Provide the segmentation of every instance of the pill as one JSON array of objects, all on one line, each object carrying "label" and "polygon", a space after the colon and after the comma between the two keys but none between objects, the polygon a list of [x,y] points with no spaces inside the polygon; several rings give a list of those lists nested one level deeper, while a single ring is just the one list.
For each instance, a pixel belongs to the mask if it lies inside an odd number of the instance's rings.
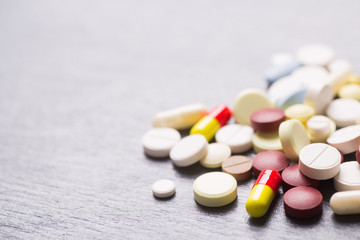
[{"label": "pill", "polygon": [[301,65],[298,61],[294,60],[287,63],[281,65],[277,65],[273,66],[266,72],[265,77],[269,85],[273,83],[279,79],[290,74],[297,68]]},{"label": "pill", "polygon": [[[267,94],[270,100],[273,105],[279,108],[285,108],[291,105],[298,103],[303,103],[304,98],[305,96],[306,90],[302,84],[301,82],[295,81],[292,75],[289,75],[278,80],[269,87],[267,91]],[[283,90],[286,89],[286,91]]]},{"label": "pill", "polygon": [[360,84],[360,75],[359,75],[352,73],[351,74],[350,73],[346,79],[346,82],[352,84]]},{"label": "pill", "polygon": [[329,72],[323,67],[315,66],[303,66],[293,71],[292,76],[294,81],[299,83],[303,86],[307,88],[308,87],[312,84],[316,82],[323,82],[329,76]]},{"label": "pill", "polygon": [[329,47],[325,45],[319,44],[310,44],[312,45],[307,45],[299,49],[296,54],[297,59],[304,65],[322,66],[326,66],[335,58],[335,54],[333,50]]},{"label": "pill", "polygon": [[360,144],[359,146],[356,153],[356,159],[359,164],[360,164]]},{"label": "pill", "polygon": [[252,163],[251,159],[245,156],[237,155],[236,156],[232,156],[222,162],[222,170],[227,173],[232,175],[237,181],[242,181],[247,179],[251,177],[252,173]]},{"label": "pill", "polygon": [[281,182],[281,178],[280,174],[276,171],[271,169],[266,169],[261,172],[254,185],[252,189],[248,199],[246,203],[246,209],[249,215],[253,217],[257,218],[261,217],[265,215],[268,209],[278,190],[279,186]]},{"label": "pill", "polygon": [[332,178],[336,176],[340,170],[341,156],[337,149],[329,145],[322,143],[313,143],[306,146],[300,151],[299,158],[299,169],[301,173],[310,178],[318,180],[324,180]]},{"label": "pill", "polygon": [[171,149],[181,138],[181,137],[180,133],[176,130],[171,128],[155,128],[148,131],[143,135],[142,140],[142,144],[144,151],[148,156],[156,158],[168,157]]},{"label": "pill", "polygon": [[257,153],[268,150],[276,150],[281,151],[282,149],[282,147],[279,136],[277,131],[273,131],[275,132],[268,132],[270,133],[264,132],[256,132],[253,136],[252,142],[253,144],[254,151]]},{"label": "pill", "polygon": [[283,98],[278,100],[277,103],[277,107],[284,109],[286,109],[293,105],[298,104],[302,104],[304,101],[307,89],[303,87],[299,88],[296,91],[292,92],[288,92],[288,94]]},{"label": "pill", "polygon": [[314,135],[315,136],[320,136],[327,135],[330,133],[331,129],[330,122],[328,118],[324,116],[318,115],[311,117],[307,122],[307,128],[310,134]]},{"label": "pill", "polygon": [[273,106],[272,105],[266,94],[262,91],[257,89],[247,89],[242,91],[237,95],[234,106],[234,116],[237,123],[245,125],[250,125],[250,118],[251,114],[260,109],[266,108],[270,108]]},{"label": "pill", "polygon": [[298,119],[292,119],[282,122],[279,127],[279,136],[282,147],[284,152],[287,157],[288,158],[293,161],[297,161],[298,159],[300,150],[307,145],[310,144],[309,136],[305,128]]},{"label": "pill", "polygon": [[289,166],[283,170],[281,174],[282,180],[283,193],[284,192],[285,192],[292,188],[300,186],[307,186],[317,188],[319,187],[320,182],[317,180],[309,178],[302,174],[299,170],[298,164],[294,164],[296,165]]},{"label": "pill", "polygon": [[223,161],[230,157],[231,153],[231,149],[227,145],[220,143],[212,143],[208,145],[208,150],[206,155],[200,160],[200,164],[205,167],[208,168],[216,168],[220,167]]},{"label": "pill", "polygon": [[312,117],[315,113],[315,111],[313,107],[303,104],[296,104],[289,107],[285,110],[285,115],[287,118],[288,119],[296,119],[303,123],[307,123],[305,122]]},{"label": "pill", "polygon": [[305,186],[301,186],[292,188],[285,193],[283,198],[284,206],[285,213],[289,216],[300,219],[304,219],[314,217],[322,213],[322,207],[323,197],[321,193],[316,189],[311,187]]},{"label": "pill", "polygon": [[285,168],[289,166],[290,161],[289,160],[285,155],[285,154],[279,151],[264,151],[255,155],[252,162],[254,175],[256,178],[263,170],[267,169],[271,169],[275,170],[281,174],[281,173]]},{"label": "pill", "polygon": [[332,195],[330,199],[330,206],[334,212],[336,214],[341,215],[360,214],[360,200],[359,202],[360,196],[360,190],[355,190],[357,191],[344,191],[338,192]]},{"label": "pill", "polygon": [[203,117],[191,128],[190,133],[191,134],[202,134],[209,141],[213,138],[216,132],[219,128],[223,126],[227,123],[231,116],[231,111],[226,105],[222,104],[217,104],[209,113],[209,114]]},{"label": "pill", "polygon": [[184,167],[189,166],[197,162],[206,155],[206,154],[208,150],[208,143],[203,135],[197,134],[193,134],[195,135],[190,135],[185,137],[178,142],[174,145],[170,152],[170,157],[175,165],[179,167]]},{"label": "pill", "polygon": [[330,72],[329,76],[324,80],[331,86],[333,92],[333,96],[335,96],[341,87],[346,83],[348,78],[352,72],[352,65],[346,60],[341,59],[337,59],[330,63],[328,67],[330,71]]},{"label": "pill", "polygon": [[335,176],[334,181],[334,186],[337,191],[343,191],[360,190],[360,164],[356,161],[349,161],[341,164],[339,173]]},{"label": "pill", "polygon": [[355,152],[360,144],[360,125],[350,125],[352,126],[345,127],[338,130],[333,133],[327,140],[328,144],[336,148],[344,154]]},{"label": "pill", "polygon": [[275,54],[271,56],[270,61],[271,65],[274,66],[282,65],[286,64],[295,60],[295,58],[292,54],[283,52],[278,52],[280,53],[275,53]]},{"label": "pill", "polygon": [[340,98],[349,98],[354,99],[359,101],[360,99],[360,84],[356,84],[352,83],[354,84],[347,84],[341,87],[339,90],[338,94]]},{"label": "pill", "polygon": [[324,114],[326,110],[327,107],[332,100],[333,99],[331,86],[329,84],[322,82],[315,82],[311,84],[310,84],[308,88],[307,89],[304,101],[304,104],[311,106],[315,111],[315,114]]},{"label": "pill", "polygon": [[154,196],[160,198],[166,198],[170,197],[175,194],[175,185],[174,181],[166,179],[161,179],[163,180],[159,180],[152,184],[152,191]]},{"label": "pill", "polygon": [[356,120],[356,124],[360,124],[360,112]]},{"label": "pill", "polygon": [[216,132],[215,136],[216,142],[223,143],[227,145],[231,148],[232,153],[240,153],[245,152],[251,149],[252,145],[252,139],[254,132],[254,130],[250,127],[246,125],[234,124],[229,124],[227,125],[222,127]]},{"label": "pill", "polygon": [[328,106],[326,111],[326,115],[335,121],[336,125],[339,127],[344,127],[355,124],[358,116],[360,112],[360,102],[354,99],[348,99],[342,98],[344,99],[336,99],[331,102]]},{"label": "pill", "polygon": [[252,128],[257,131],[264,132],[270,132],[277,131],[280,124],[282,122],[285,120],[285,114],[283,110],[278,108],[264,108],[266,109],[261,109],[255,112],[250,116],[251,124]]},{"label": "pill", "polygon": [[196,123],[205,115],[207,111],[205,106],[202,104],[190,104],[158,113],[152,118],[152,123],[154,127],[168,127],[178,129],[178,130],[185,129],[192,127]]},{"label": "pill", "polygon": [[194,181],[193,186],[194,198],[196,202],[204,206],[209,207],[220,207],[229,204],[235,200],[237,196],[237,182],[235,178],[229,174],[222,172],[209,172],[211,173],[206,173],[200,176]]}]

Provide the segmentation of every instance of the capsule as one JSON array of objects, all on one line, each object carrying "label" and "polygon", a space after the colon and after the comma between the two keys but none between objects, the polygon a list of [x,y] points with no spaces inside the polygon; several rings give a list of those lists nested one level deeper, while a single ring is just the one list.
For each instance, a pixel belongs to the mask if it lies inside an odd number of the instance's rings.
[{"label": "capsule", "polygon": [[353,190],[351,191],[344,191],[338,192],[332,195],[330,199],[330,206],[334,212],[336,214],[341,215],[360,214],[360,190]]},{"label": "capsule", "polygon": [[249,197],[246,203],[246,209],[249,214],[253,217],[257,218],[261,217],[265,215],[268,209],[278,190],[279,186],[281,182],[281,178],[280,174],[276,171],[271,169],[266,169],[261,172],[254,185],[251,192]]},{"label": "capsule", "polygon": [[230,118],[232,114],[231,110],[225,105],[223,104],[217,104],[209,113],[209,114],[203,117],[191,128],[190,133],[191,134],[201,134],[209,141],[213,138],[215,134],[218,129],[226,124]]}]

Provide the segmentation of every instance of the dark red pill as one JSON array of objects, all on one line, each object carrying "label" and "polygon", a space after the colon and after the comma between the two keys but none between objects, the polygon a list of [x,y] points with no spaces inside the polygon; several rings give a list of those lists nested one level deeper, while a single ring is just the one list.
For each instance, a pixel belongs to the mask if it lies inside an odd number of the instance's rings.
[{"label": "dark red pill", "polygon": [[298,164],[287,167],[287,168],[284,169],[281,175],[282,177],[282,183],[283,191],[285,192],[292,188],[300,186],[307,186],[317,188],[319,187],[320,181],[309,178],[304,175],[299,171]]},{"label": "dark red pill", "polygon": [[359,146],[356,153],[356,159],[359,164],[360,164],[360,144]]},{"label": "dark red pill", "polygon": [[281,173],[285,168],[289,166],[290,161],[289,160],[285,155],[285,154],[279,151],[264,151],[255,155],[252,162],[254,175],[256,178],[260,173],[260,172],[266,169],[273,169]]},{"label": "dark red pill", "polygon": [[285,121],[285,115],[284,110],[277,108],[264,108],[266,109],[261,109],[253,113],[250,117],[251,122],[251,126],[257,131],[262,132],[268,132],[277,131],[281,122]]},{"label": "dark red pill", "polygon": [[286,214],[292,217],[301,219],[314,217],[322,213],[322,207],[323,197],[321,193],[316,189],[311,187],[304,186],[300,186],[291,189],[287,191],[284,195],[283,199],[284,203],[284,207]]}]

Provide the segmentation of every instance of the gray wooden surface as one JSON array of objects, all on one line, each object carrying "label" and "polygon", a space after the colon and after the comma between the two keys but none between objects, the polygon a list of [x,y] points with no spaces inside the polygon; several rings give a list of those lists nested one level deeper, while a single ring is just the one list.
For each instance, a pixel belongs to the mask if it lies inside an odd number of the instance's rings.
[{"label": "gray wooden surface", "polygon": [[[304,221],[294,220],[284,214],[281,190],[267,216],[261,219],[251,219],[246,212],[244,206],[254,179],[239,184],[237,200],[229,206],[215,209],[204,208],[193,201],[192,182],[197,176],[208,171],[199,165],[181,169],[174,167],[169,159],[159,160],[149,159],[143,154],[140,142],[142,134],[150,128],[152,115],[157,112],[189,103],[201,102],[210,108],[220,102],[232,106],[236,93],[250,86],[265,89],[264,74],[272,54],[279,51],[293,52],[306,43],[324,43],[333,47],[339,56],[353,62],[356,71],[360,73],[360,14],[359,1],[176,1],[9,1],[0,0],[0,239],[241,239],[245,238],[290,239],[312,239],[359,238],[360,216],[346,217],[334,216],[329,206],[329,198],[334,191],[331,180],[322,184],[321,190],[324,195],[324,212],[319,218]],[[151,183],[161,178],[175,179],[178,191],[173,198],[164,201],[155,199],[151,193]]]}]

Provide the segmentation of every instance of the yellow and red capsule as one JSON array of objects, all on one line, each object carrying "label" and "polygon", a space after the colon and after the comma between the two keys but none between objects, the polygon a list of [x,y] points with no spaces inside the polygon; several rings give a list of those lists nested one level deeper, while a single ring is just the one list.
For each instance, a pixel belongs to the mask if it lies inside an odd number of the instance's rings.
[{"label": "yellow and red capsule", "polygon": [[209,114],[203,117],[191,128],[190,133],[191,134],[201,134],[209,141],[213,138],[215,134],[218,129],[226,124],[230,118],[232,114],[231,110],[225,105],[223,104],[217,104],[209,113]]},{"label": "yellow and red capsule", "polygon": [[271,169],[266,169],[261,172],[254,185],[251,192],[249,197],[246,203],[246,209],[250,216],[257,218],[265,215],[270,205],[276,194],[281,183],[281,178],[280,174],[276,171]]}]

